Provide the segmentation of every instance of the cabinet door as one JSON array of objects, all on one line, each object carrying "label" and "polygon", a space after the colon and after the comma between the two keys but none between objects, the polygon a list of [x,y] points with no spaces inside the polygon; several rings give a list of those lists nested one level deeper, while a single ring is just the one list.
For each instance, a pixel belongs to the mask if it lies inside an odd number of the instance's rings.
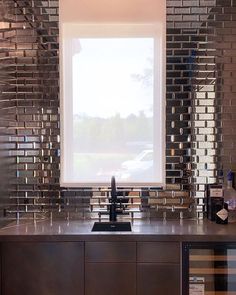
[{"label": "cabinet door", "polygon": [[175,264],[167,264],[145,263],[138,263],[137,270],[137,294],[140,295],[180,295],[180,272],[179,265]]},{"label": "cabinet door", "polygon": [[138,242],[137,245],[137,293],[139,295],[180,295],[180,244],[177,242]]},{"label": "cabinet door", "polygon": [[136,295],[136,242],[85,242],[85,295]]},{"label": "cabinet door", "polygon": [[84,295],[84,248],[83,243],[69,242],[12,242],[2,243],[2,265],[3,295],[63,295],[67,294],[72,295]]},{"label": "cabinet door", "polygon": [[136,295],[136,263],[86,263],[85,270],[85,294],[88,295]]}]

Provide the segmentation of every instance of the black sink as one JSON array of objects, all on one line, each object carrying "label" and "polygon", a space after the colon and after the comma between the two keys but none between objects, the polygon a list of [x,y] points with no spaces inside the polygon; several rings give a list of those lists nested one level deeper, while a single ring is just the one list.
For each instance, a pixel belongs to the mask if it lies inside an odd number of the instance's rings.
[{"label": "black sink", "polygon": [[93,226],[92,231],[131,231],[131,226],[130,222],[95,222]]}]

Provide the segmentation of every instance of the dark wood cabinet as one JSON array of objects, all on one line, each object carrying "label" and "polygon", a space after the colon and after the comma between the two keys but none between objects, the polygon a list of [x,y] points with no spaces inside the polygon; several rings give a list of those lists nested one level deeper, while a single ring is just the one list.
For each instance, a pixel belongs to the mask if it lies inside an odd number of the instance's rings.
[{"label": "dark wood cabinet", "polygon": [[85,245],[85,295],[132,295],[136,295],[136,242],[87,242]]},{"label": "dark wood cabinet", "polygon": [[63,295],[67,294],[74,295],[80,295],[84,294],[84,243],[76,242],[12,242],[2,243],[2,277],[3,281],[2,288],[2,295]]},{"label": "dark wood cabinet", "polygon": [[175,242],[138,242],[137,245],[137,295],[174,295],[180,295],[180,244]]},{"label": "dark wood cabinet", "polygon": [[137,242],[119,241],[57,242],[36,242],[2,242],[1,247],[2,252],[1,259],[1,265],[2,295],[111,295],[180,295],[180,243],[174,242]]}]

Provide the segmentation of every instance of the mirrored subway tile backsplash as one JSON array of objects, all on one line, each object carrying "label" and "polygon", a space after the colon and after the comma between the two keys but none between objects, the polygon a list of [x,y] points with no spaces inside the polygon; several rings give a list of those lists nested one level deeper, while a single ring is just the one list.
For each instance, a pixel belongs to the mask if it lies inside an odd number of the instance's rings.
[{"label": "mirrored subway tile backsplash", "polygon": [[[124,217],[141,218],[163,217],[168,218],[183,218],[195,216],[202,218],[205,208],[205,184],[217,182],[217,171],[222,168],[226,171],[230,168],[236,171],[236,157],[234,152],[236,145],[236,88],[235,84],[236,72],[236,2],[232,0],[167,0],[167,39],[166,90],[166,140],[166,190],[139,189],[121,190],[120,194],[123,199],[120,206],[125,213]],[[7,218],[43,218],[49,216],[59,216],[69,218],[107,218],[107,210],[109,191],[105,189],[89,190],[64,189],[59,187],[60,167],[60,150],[59,57],[58,0],[35,0],[21,1],[5,0],[0,2],[0,154],[1,161],[0,168],[0,205],[1,215]]]},{"label": "mirrored subway tile backsplash", "polygon": [[[41,192],[41,196],[37,197],[26,192],[21,194],[21,196],[11,196],[12,204],[6,212],[8,217],[26,219],[57,217],[68,219],[84,218],[88,218],[105,220],[109,219],[109,200],[111,197],[111,190],[104,188],[100,189],[78,189],[61,191],[59,196],[55,196],[54,191],[50,192],[49,191]],[[177,219],[192,217],[194,208],[194,200],[189,196],[189,192],[177,191],[168,191],[148,189],[118,188],[117,192],[118,198],[117,207],[118,215],[118,219],[160,218]]]}]

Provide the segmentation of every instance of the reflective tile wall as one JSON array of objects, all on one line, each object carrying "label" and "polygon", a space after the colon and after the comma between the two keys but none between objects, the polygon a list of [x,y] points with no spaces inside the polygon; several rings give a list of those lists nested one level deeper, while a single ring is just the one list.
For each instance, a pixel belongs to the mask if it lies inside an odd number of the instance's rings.
[{"label": "reflective tile wall", "polygon": [[[167,0],[167,75],[166,112],[166,190],[159,191],[150,189],[134,190],[132,188],[120,191],[120,196],[126,198],[125,217],[140,218],[150,217],[183,218],[191,216],[203,217],[205,192],[205,185],[217,181],[217,171],[223,167],[225,173],[230,168],[236,171],[235,145],[236,141],[236,100],[235,96],[236,56],[236,0]],[[0,0],[0,163],[0,206],[1,214],[8,218],[42,218],[46,216],[59,216],[67,218],[107,217],[109,190],[70,190],[59,187],[60,166],[59,85],[58,0],[26,0]]]}]

